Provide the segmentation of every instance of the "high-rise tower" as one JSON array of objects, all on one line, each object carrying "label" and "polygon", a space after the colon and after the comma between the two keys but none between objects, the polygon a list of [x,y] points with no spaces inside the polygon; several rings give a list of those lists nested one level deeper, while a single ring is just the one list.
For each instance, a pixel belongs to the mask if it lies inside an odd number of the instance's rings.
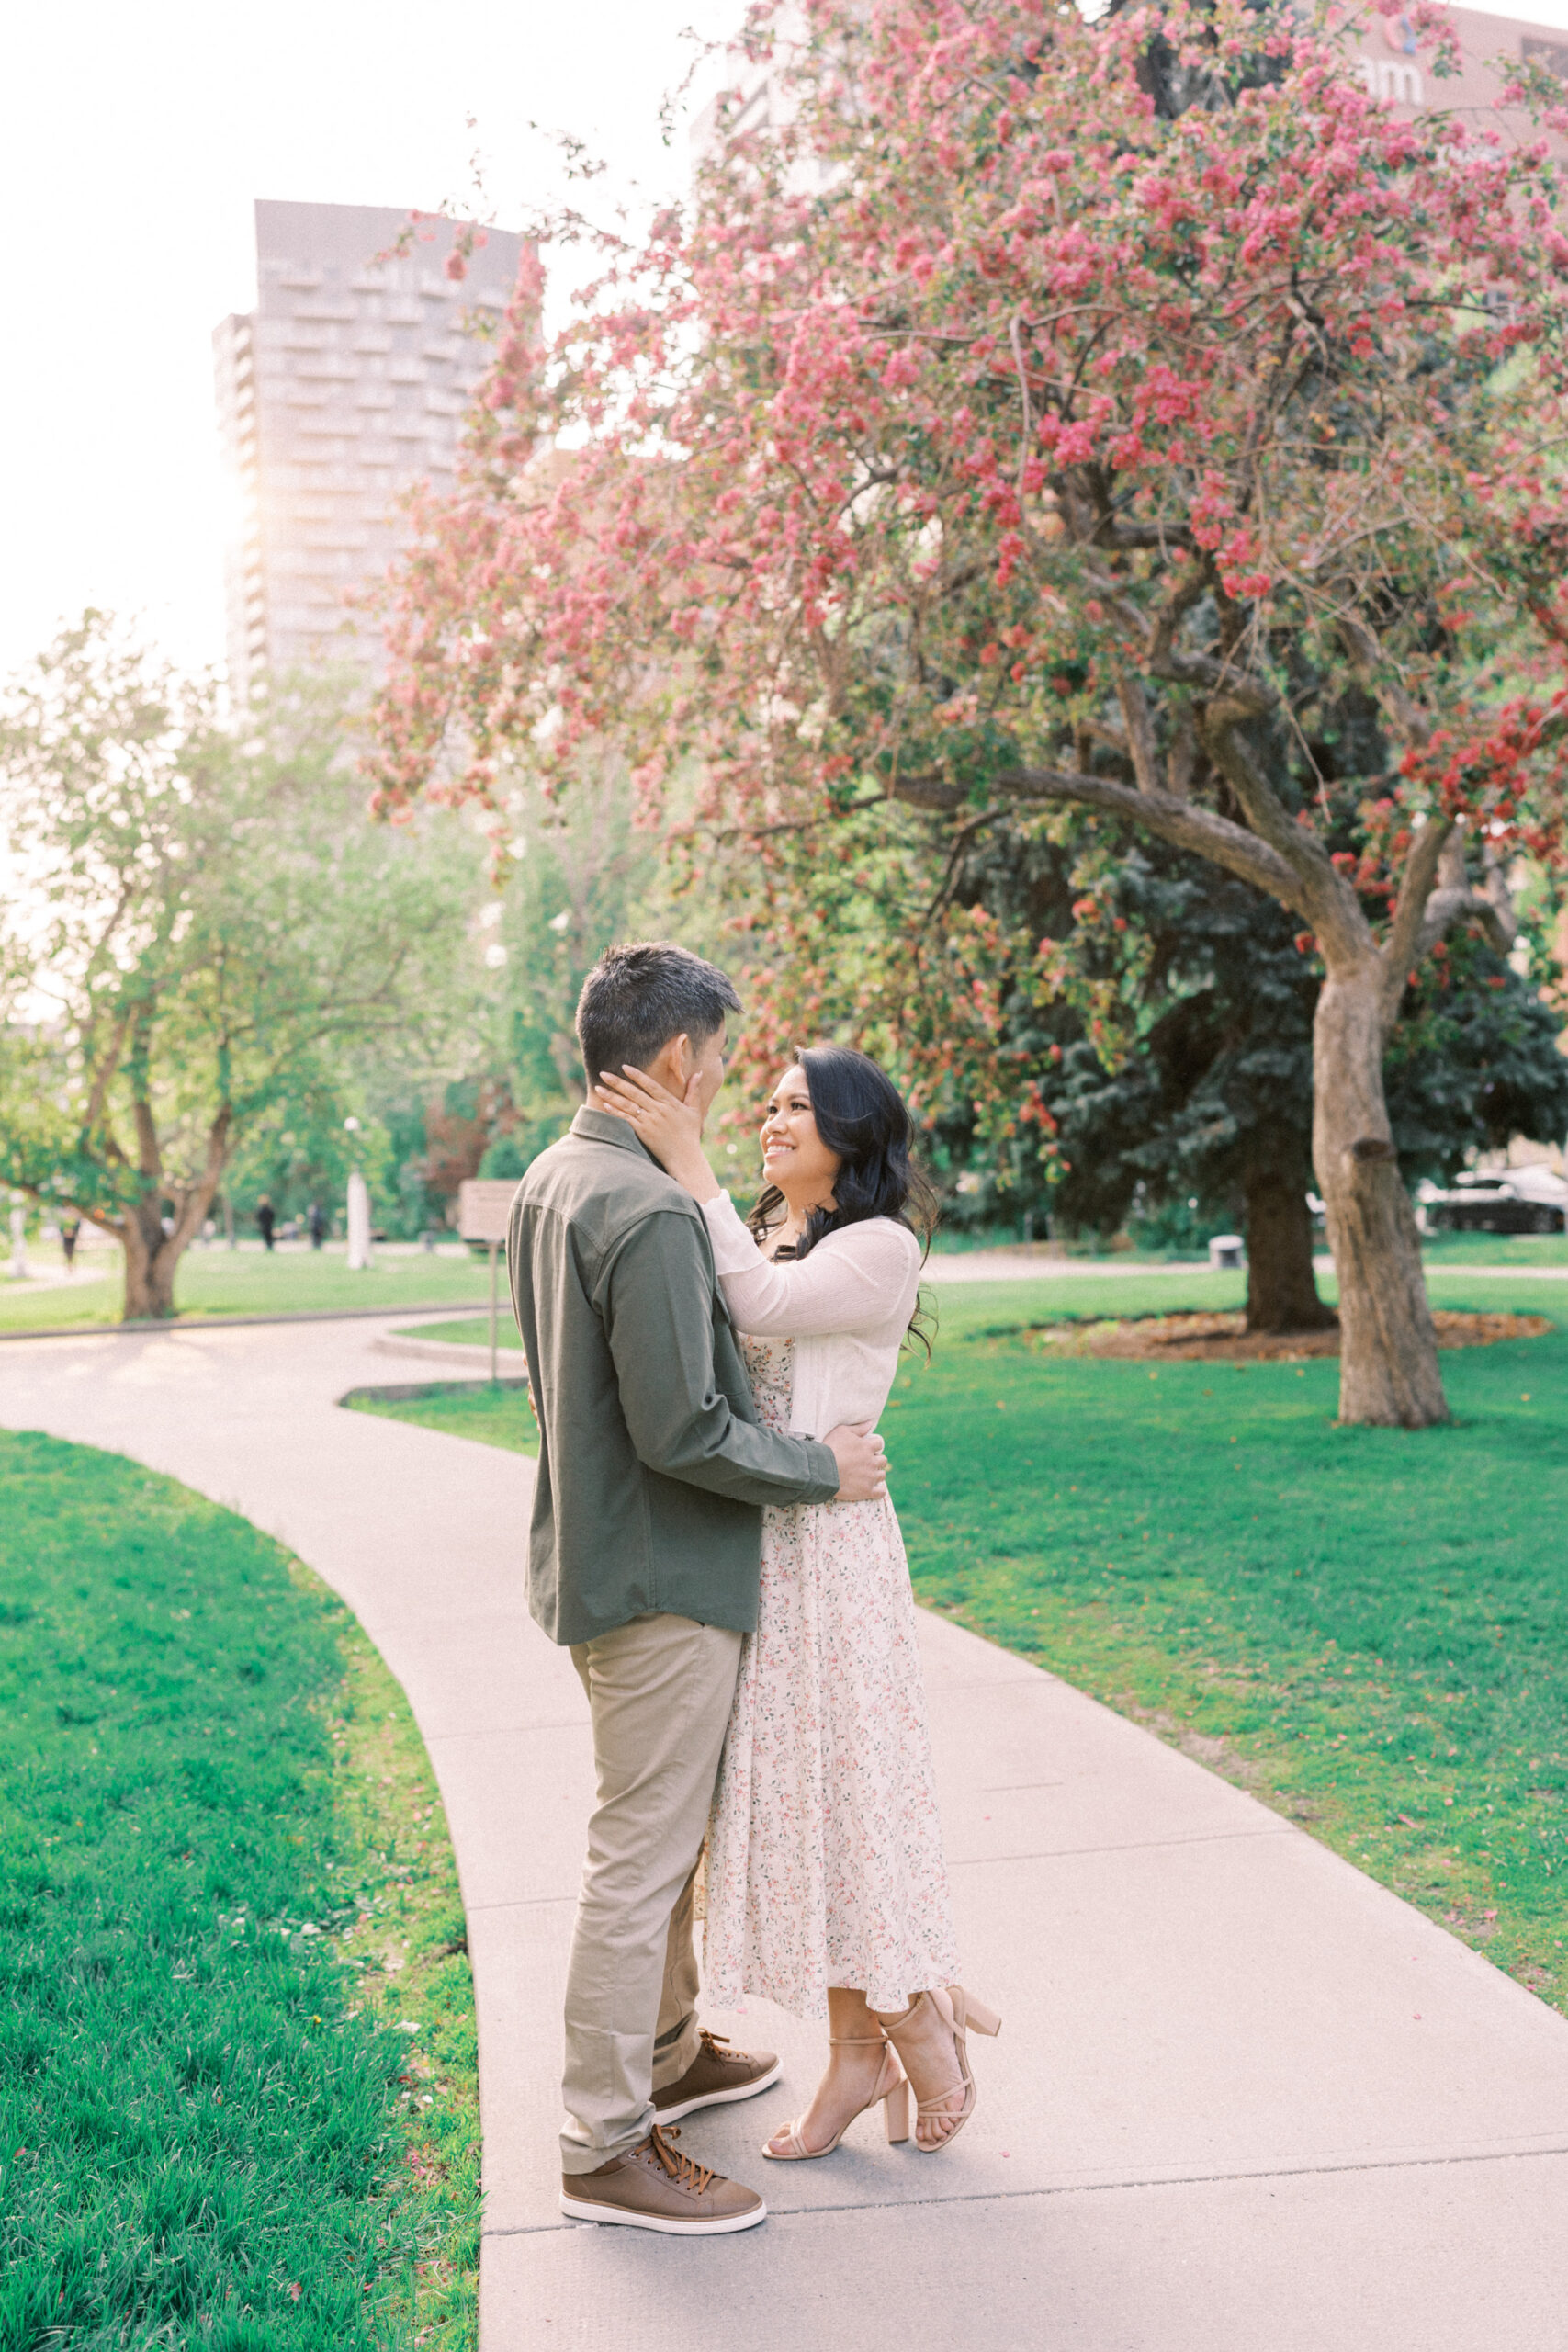
[{"label": "high-rise tower", "polygon": [[406,533],[395,502],[413,483],[449,484],[463,411],[491,348],[479,323],[498,317],[515,288],[523,240],[491,229],[468,257],[465,274],[448,274],[456,231],[446,221],[423,221],[407,256],[378,262],[407,225],[408,215],[378,208],[257,201],[258,301],[254,313],[228,317],[214,333],[218,407],[225,446],[240,486],[243,534],[229,552],[227,636],[231,694],[242,702],[264,672],[345,662],[373,672],[380,655],[374,617],[348,610],[344,598],[380,577]]}]

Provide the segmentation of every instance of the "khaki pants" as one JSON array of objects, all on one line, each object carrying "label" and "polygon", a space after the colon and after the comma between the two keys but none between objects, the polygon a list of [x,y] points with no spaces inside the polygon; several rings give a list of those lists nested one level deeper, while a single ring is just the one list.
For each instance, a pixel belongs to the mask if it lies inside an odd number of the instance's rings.
[{"label": "khaki pants", "polygon": [[591,2171],[645,2137],[653,2121],[652,2091],[678,2079],[697,2055],[697,1973],[692,1942],[692,1891],[739,1671],[742,1634],[670,1614],[645,1615],[570,1651],[592,1709],[597,1789],[566,1986],[562,2162],[567,2174]]}]

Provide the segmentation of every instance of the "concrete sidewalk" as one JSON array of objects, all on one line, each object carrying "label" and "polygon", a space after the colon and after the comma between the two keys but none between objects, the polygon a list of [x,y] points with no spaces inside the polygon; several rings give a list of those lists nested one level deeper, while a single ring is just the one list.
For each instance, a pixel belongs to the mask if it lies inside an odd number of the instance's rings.
[{"label": "concrete sidewalk", "polygon": [[825,2163],[773,2167],[756,2154],[761,2138],[800,2107],[820,2061],[820,2034],[766,2008],[709,2023],[785,2053],[786,2082],[753,2104],[692,2120],[685,2135],[701,2156],[764,2188],[773,2216],[763,2230],[696,2246],[563,2222],[554,2171],[561,1979],[591,1785],[585,1711],[571,1667],[527,1623],[520,1586],[529,1464],[487,1447],[334,1408],[344,1390],[399,1376],[373,1344],[400,1318],[384,1323],[194,1329],[0,1349],[0,1421],[123,1451],[233,1507],[286,1541],[353,1605],[407,1690],[438,1770],[462,1873],[478,1987],[487,2192],[482,2292],[484,2352],[637,2346],[640,2352],[886,2352],[911,2342],[1079,2352],[1563,2352],[1568,2323],[1568,2026],[1515,1984],[1271,1813],[1064,1684],[942,1622],[922,1619],[942,1794],[969,1984],[1004,2012],[1002,2040],[976,2045],[980,2112],[951,2154],[886,2148],[871,2118]]}]

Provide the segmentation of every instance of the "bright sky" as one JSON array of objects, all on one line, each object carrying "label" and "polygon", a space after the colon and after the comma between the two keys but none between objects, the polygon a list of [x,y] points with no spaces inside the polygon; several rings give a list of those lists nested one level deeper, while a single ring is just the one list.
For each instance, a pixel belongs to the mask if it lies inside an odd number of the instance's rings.
[{"label": "bright sky", "polygon": [[[527,125],[571,129],[611,162],[615,184],[656,192],[684,181],[687,142],[661,146],[657,102],[685,71],[684,26],[721,37],[739,23],[742,0],[473,0],[451,15],[404,0],[74,0],[74,6],[18,8],[8,23],[0,116],[0,216],[7,224],[6,365],[0,371],[0,450],[6,453],[0,582],[0,671],[11,671],[89,602],[141,615],[167,650],[186,662],[220,659],[224,486],[214,426],[209,336],[216,321],[254,302],[254,198],[430,208],[465,194],[475,143],[484,154],[492,202],[503,226],[560,190],[551,150]],[[1568,0],[1525,0],[1504,13],[1568,27]]]},{"label": "bright sky", "polygon": [[660,143],[658,101],[682,78],[692,52],[682,28],[725,37],[739,23],[743,0],[473,0],[451,13],[402,0],[73,0],[73,6],[19,7],[8,17],[0,114],[0,217],[8,225],[1,373],[0,673],[14,670],[88,603],[144,616],[153,635],[182,662],[220,660],[225,482],[217,447],[209,335],[219,318],[254,303],[254,198],[427,208],[467,197],[475,144],[483,152],[492,205],[502,226],[562,191],[552,148],[527,125],[570,129],[609,160],[616,185],[659,191],[684,184],[688,142]]}]

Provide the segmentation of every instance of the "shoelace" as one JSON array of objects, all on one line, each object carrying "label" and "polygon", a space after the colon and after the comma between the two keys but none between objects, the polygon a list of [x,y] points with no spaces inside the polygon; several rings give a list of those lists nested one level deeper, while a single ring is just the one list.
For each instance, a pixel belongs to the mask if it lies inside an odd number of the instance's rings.
[{"label": "shoelace", "polygon": [[700,2043],[705,2046],[709,2055],[717,2058],[723,2055],[732,2060],[744,2060],[749,2053],[733,2051],[728,2037],[717,2035],[706,2029],[699,2029]]},{"label": "shoelace", "polygon": [[712,2169],[704,2167],[694,2159],[674,2148],[671,2143],[680,2138],[679,2126],[666,2130],[654,2126],[649,2136],[649,2150],[677,2188],[694,2196],[702,2196],[716,2175]]}]

